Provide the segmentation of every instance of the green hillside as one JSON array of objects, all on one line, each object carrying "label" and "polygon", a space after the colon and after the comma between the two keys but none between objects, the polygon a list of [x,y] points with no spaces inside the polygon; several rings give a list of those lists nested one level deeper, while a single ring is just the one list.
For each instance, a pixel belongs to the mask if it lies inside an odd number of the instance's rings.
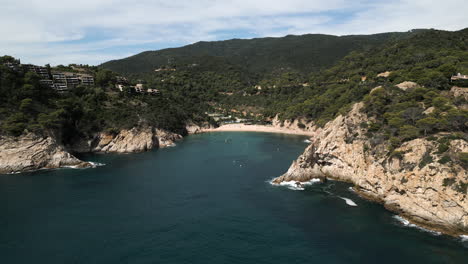
[{"label": "green hillside", "polygon": [[303,73],[308,73],[331,66],[350,52],[356,50],[365,50],[391,40],[401,39],[412,35],[420,31],[401,33],[387,33],[371,35],[334,36],[330,35],[314,34],[276,38],[237,39],[211,42],[200,42],[179,48],[174,48],[155,51],[148,51],[123,59],[106,62],[100,66],[121,73],[146,73],[163,66],[172,65],[182,68],[195,65],[203,70],[216,70],[228,66],[240,69],[254,75],[282,71],[297,71]]},{"label": "green hillside", "polygon": [[[206,112],[220,112],[262,122],[278,114],[281,119],[305,118],[319,125],[323,125],[341,113],[346,113],[354,102],[365,101],[365,110],[376,122],[362,125],[371,127],[372,136],[378,136],[385,140],[391,140],[394,146],[412,138],[445,132],[466,134],[468,122],[467,103],[465,96],[454,96],[449,90],[455,85],[466,87],[466,82],[451,83],[450,77],[457,73],[468,74],[468,29],[455,32],[432,30],[420,30],[407,33],[391,33],[367,36],[338,37],[318,35],[250,40],[237,40],[221,42],[200,43],[182,48],[140,54],[130,58],[104,64],[130,67],[132,74],[126,74],[132,83],[144,83],[145,87],[159,90],[163,96],[152,97],[134,93],[120,92],[114,87],[117,82],[116,74],[102,68],[92,68],[98,85],[94,87],[78,87],[68,94],[58,94],[54,91],[40,86],[38,76],[30,73],[16,72],[5,66],[0,67],[0,134],[19,135],[28,131],[57,130],[66,136],[81,134],[85,135],[104,130],[116,131],[145,123],[162,128],[183,133],[185,122],[189,120],[200,121],[211,120],[206,116]],[[302,57],[298,48],[292,48],[292,42],[303,48],[311,43],[312,38],[320,49],[329,51],[318,54],[321,58],[334,57],[336,61],[330,66],[325,68],[324,61],[307,58],[313,51],[303,50]],[[338,42],[351,43],[359,48],[337,59]],[[394,86],[405,81],[417,82],[417,87],[406,92]],[[240,57],[252,51],[257,60],[248,57],[242,65]],[[142,58],[149,59],[146,63],[138,64],[133,69],[133,62]],[[171,64],[160,54],[173,54]],[[273,58],[269,61],[258,54],[267,54]],[[275,58],[272,51],[283,49]],[[149,72],[139,72],[145,64]],[[203,64],[193,58],[204,58]],[[154,67],[165,67],[156,73]],[[0,61],[14,59],[5,56]],[[377,74],[387,72],[385,78]],[[331,45],[325,45],[327,39]],[[287,63],[292,66],[284,68]]]}]

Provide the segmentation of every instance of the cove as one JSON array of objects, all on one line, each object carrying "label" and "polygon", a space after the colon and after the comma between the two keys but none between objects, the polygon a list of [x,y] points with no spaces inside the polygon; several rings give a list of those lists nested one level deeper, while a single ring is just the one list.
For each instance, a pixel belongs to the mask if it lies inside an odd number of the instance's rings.
[{"label": "cove", "polygon": [[[413,228],[404,227],[382,206],[362,199],[349,190],[350,184],[331,181],[325,184],[313,184],[300,191],[294,191],[282,186],[272,186],[267,181],[284,173],[307,145],[302,136],[259,133],[226,132],[192,135],[178,143],[176,147],[129,155],[86,155],[82,159],[107,164],[94,169],[64,169],[14,175],[0,175],[0,259],[2,263],[393,263],[466,263],[468,259],[468,244],[447,236],[438,236]],[[344,198],[352,200],[358,206],[350,206]]]}]

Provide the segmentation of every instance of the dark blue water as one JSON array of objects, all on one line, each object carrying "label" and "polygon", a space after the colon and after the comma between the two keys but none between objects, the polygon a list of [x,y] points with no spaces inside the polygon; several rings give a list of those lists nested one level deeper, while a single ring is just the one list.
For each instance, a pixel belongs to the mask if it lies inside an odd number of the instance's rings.
[{"label": "dark blue water", "polygon": [[[468,248],[460,240],[444,236],[435,236],[417,229],[402,226],[381,206],[361,199],[348,190],[349,185],[336,182],[310,186],[304,191],[293,191],[283,187],[270,186],[267,180],[284,173],[306,146],[304,137],[256,133],[213,133],[187,137],[175,147],[141,154],[123,155],[92,155],[83,158],[108,164],[100,168],[81,170],[65,169],[17,175],[0,175],[0,263],[257,263],[468,263]],[[352,208],[337,196],[350,198],[359,205]]]}]

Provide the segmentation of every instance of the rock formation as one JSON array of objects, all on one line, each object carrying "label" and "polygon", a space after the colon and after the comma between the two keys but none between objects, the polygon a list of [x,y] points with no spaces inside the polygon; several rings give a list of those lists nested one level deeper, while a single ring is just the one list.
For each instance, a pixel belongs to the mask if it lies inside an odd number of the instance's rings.
[{"label": "rock formation", "polygon": [[73,166],[83,168],[92,166],[91,164],[80,160],[64,150],[62,146],[55,141],[55,139],[49,136],[43,137],[31,134],[26,135],[15,138],[11,137],[0,137],[0,174],[13,173],[36,170],[45,168],[48,169]]},{"label": "rock formation", "polygon": [[396,85],[396,87],[397,87],[404,91],[416,88],[416,87],[420,87],[419,86],[417,83],[409,81],[406,81]]},{"label": "rock formation", "polygon": [[161,148],[173,145],[175,141],[180,140],[183,136],[163,130],[150,127],[144,127],[142,128],[133,128],[129,130],[122,130],[117,134],[102,132],[95,135],[92,138],[79,140],[70,147],[70,149],[76,152],[93,152],[116,153],[126,153],[141,152],[156,148]]},{"label": "rock formation", "polygon": [[186,125],[186,130],[188,134],[196,134],[201,133],[206,129],[212,129],[217,128],[211,124],[207,122],[204,122],[200,124],[197,124],[191,121],[188,121]]},{"label": "rock formation", "polygon": [[173,145],[175,141],[181,139],[181,135],[150,127],[144,127],[142,128],[133,128],[129,130],[121,130],[118,134],[104,133],[97,133],[92,139],[82,139],[78,140],[72,145],[65,148],[60,144],[51,136],[43,137],[32,134],[16,137],[0,137],[0,174],[13,173],[43,169],[47,169],[65,167],[74,167],[81,168],[92,167],[91,163],[85,162],[78,159],[66,151],[69,150],[79,153],[93,152],[118,153],[129,153],[146,151],[155,148],[161,148]]},{"label": "rock formation", "polygon": [[280,128],[284,128],[292,130],[303,131],[309,131],[307,132],[315,131],[317,128],[314,123],[313,121],[302,118],[300,118],[292,120],[282,120],[280,119],[278,113],[274,118],[270,120],[272,124],[272,126]]},{"label": "rock formation", "polygon": [[[367,131],[361,124],[369,121],[368,117],[360,111],[364,104],[358,102],[346,116],[339,116],[334,120],[330,122],[322,129],[317,129],[316,134],[312,139],[312,143],[298,159],[294,161],[288,172],[272,181],[278,183],[285,181],[308,181],[314,178],[329,178],[354,183],[356,191],[367,198],[383,203],[386,208],[404,216],[408,219],[424,226],[450,234],[468,234],[468,201],[465,186],[468,182],[468,176],[466,171],[460,164],[443,162],[437,148],[437,142],[422,138],[406,142],[399,148],[390,153],[382,140],[378,138],[369,138],[365,135]],[[445,155],[452,158],[462,152],[468,152],[468,144],[464,139],[452,140]]]}]

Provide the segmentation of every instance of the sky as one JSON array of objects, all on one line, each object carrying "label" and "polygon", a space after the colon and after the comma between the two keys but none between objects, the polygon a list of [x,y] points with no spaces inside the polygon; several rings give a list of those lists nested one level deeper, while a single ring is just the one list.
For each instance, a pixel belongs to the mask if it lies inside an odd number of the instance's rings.
[{"label": "sky", "polygon": [[182,46],[200,41],[211,41],[238,38],[274,37],[315,33],[339,35],[366,34],[409,30],[419,28],[432,28],[455,31],[468,27],[466,0],[373,0],[197,0],[14,0],[0,0],[0,55],[11,55],[20,59],[22,63],[32,63],[40,65],[48,63],[53,65],[73,63],[95,65],[114,59],[124,58],[143,51]]}]

